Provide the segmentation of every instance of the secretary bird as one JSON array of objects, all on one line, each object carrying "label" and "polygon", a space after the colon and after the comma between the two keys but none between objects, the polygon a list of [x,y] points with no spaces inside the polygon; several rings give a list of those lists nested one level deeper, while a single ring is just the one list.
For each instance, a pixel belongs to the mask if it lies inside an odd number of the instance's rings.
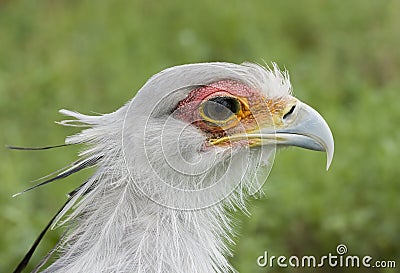
[{"label": "secretary bird", "polygon": [[327,170],[333,157],[334,144],[331,132],[327,124],[317,111],[292,96],[292,89],[288,73],[280,71],[276,64],[266,67],[250,63],[239,64],[223,63],[200,63],[172,67],[152,76],[131,101],[113,113],[95,116],[90,116],[66,110],[59,111],[72,119],[61,121],[61,125],[85,127],[81,132],[66,139],[64,146],[76,144],[85,144],[87,149],[79,154],[79,159],[50,178],[31,188],[37,187],[68,176],[88,167],[96,166],[95,174],[68,195],[68,200],[43,231],[14,272],[22,272],[40,241],[48,229],[63,225],[67,228],[59,242],[32,272],[39,272],[43,266],[48,266],[42,272],[50,273],[151,272],[197,272],[201,273],[218,272],[237,272],[226,259],[233,254],[229,250],[233,234],[230,211],[239,209],[245,211],[248,197],[259,193],[272,165],[276,148],[294,146],[327,152]]}]

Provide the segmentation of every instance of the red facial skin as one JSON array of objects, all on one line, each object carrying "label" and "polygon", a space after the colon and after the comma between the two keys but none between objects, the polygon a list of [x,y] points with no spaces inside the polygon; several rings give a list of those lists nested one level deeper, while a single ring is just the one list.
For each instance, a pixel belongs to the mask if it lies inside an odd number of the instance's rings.
[{"label": "red facial skin", "polygon": [[[270,107],[274,103],[263,96],[261,92],[241,82],[232,80],[221,80],[192,90],[186,98],[179,102],[174,113],[175,117],[188,123],[192,124],[204,132],[208,139],[214,139],[229,135],[241,133],[259,128],[259,116],[264,120],[271,115]],[[227,96],[237,98],[241,104],[241,110],[234,121],[229,124],[223,125],[219,125],[205,120],[200,114],[199,108],[202,102],[217,96]]]}]

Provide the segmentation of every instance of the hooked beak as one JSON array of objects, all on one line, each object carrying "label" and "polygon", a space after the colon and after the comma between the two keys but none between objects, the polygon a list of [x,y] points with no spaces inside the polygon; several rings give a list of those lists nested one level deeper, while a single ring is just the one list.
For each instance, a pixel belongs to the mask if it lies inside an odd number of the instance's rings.
[{"label": "hooked beak", "polygon": [[327,171],[331,164],[334,152],[334,140],[330,129],[323,117],[314,109],[298,100],[294,99],[294,103],[288,108],[292,109],[284,115],[280,113],[273,117],[280,120],[279,124],[262,126],[256,130],[249,131],[212,140],[210,141],[214,145],[228,141],[235,141],[247,139],[250,146],[270,145],[287,146],[295,146],[307,149],[319,151],[325,151],[327,156]]},{"label": "hooked beak", "polygon": [[[326,168],[328,170],[333,158],[334,150],[334,143],[333,136],[329,127],[321,115],[311,107],[297,100],[296,111],[292,118],[284,128],[277,128],[275,132],[276,144],[284,146],[295,146],[318,151],[325,151],[327,156],[327,163]],[[267,134],[267,136],[271,133],[265,132],[261,128],[261,135]]]}]

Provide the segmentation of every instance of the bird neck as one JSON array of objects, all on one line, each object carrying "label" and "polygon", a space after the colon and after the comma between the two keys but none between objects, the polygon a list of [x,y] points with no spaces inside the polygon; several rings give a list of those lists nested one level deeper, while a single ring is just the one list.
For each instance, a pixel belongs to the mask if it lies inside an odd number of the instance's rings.
[{"label": "bird neck", "polygon": [[169,208],[158,204],[152,201],[136,192],[131,182],[127,181],[117,188],[107,191],[103,191],[98,187],[93,194],[89,194],[80,206],[85,207],[63,242],[61,257],[43,272],[174,272],[234,272],[225,256],[230,254],[225,244],[230,232],[229,220],[222,205],[218,205],[197,211],[182,211]]}]

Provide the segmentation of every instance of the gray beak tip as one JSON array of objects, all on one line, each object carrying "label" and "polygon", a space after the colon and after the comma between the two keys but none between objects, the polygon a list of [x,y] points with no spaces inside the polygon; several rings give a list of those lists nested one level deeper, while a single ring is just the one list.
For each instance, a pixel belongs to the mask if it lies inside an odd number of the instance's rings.
[{"label": "gray beak tip", "polygon": [[326,151],[327,155],[327,157],[326,170],[328,171],[331,165],[333,158],[333,154],[334,154],[333,150],[331,151]]}]

